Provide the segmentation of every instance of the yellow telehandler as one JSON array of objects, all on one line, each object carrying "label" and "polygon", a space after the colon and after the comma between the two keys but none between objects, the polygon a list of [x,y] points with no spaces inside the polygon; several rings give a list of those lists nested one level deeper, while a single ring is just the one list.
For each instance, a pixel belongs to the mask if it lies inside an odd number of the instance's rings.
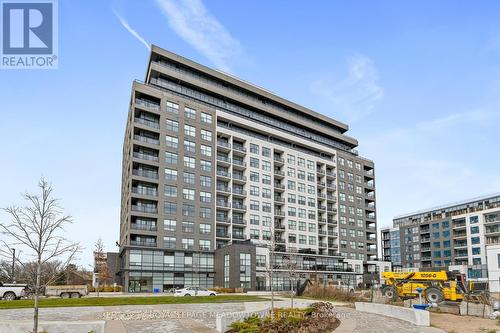
[{"label": "yellow telehandler", "polygon": [[423,297],[430,303],[438,303],[444,301],[458,301],[465,300],[475,302],[489,302],[489,295],[484,284],[478,284],[476,289],[473,282],[467,283],[464,275],[460,273],[445,271],[426,271],[424,272],[412,272],[408,273],[398,272],[383,272],[382,277],[385,281],[381,288],[382,295],[393,301],[397,300],[398,298],[405,299],[417,297],[419,287],[422,291]]}]

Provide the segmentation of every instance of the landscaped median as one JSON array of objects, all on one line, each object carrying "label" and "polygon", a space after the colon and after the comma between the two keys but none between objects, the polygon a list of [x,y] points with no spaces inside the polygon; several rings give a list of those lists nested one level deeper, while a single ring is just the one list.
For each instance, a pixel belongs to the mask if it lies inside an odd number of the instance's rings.
[{"label": "landscaped median", "polygon": [[[166,304],[186,304],[209,303],[251,302],[258,301],[266,301],[266,299],[258,296],[248,295],[220,295],[216,296],[181,297],[167,296],[143,297],[91,297],[63,299],[59,298],[46,298],[40,299],[40,308],[59,307],[71,307],[94,306],[107,306],[130,305],[143,305]],[[33,300],[18,300],[14,301],[0,301],[0,309],[31,308],[35,305]]]}]

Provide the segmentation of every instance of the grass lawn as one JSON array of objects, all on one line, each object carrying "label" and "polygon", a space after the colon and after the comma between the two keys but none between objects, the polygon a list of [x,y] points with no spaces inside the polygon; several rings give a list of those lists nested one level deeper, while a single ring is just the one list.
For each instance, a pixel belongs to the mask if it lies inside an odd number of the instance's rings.
[{"label": "grass lawn", "polygon": [[[159,296],[151,297],[88,297],[68,299],[54,298],[40,299],[40,308],[57,307],[69,307],[92,306],[105,306],[128,305],[143,305],[166,304],[186,304],[209,303],[249,302],[254,301],[264,301],[265,299],[257,296],[249,295],[217,295],[219,296],[189,297]],[[0,300],[0,309],[29,308],[33,307],[34,300],[22,300],[8,301]]]}]

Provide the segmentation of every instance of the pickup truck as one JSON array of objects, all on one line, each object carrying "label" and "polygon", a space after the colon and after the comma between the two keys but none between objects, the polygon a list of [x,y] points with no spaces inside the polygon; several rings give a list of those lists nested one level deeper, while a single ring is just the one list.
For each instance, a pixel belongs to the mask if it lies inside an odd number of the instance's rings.
[{"label": "pickup truck", "polygon": [[55,296],[63,298],[78,298],[88,295],[88,289],[86,285],[62,285],[58,286],[47,286],[45,289],[45,296],[49,297],[51,296]]},{"label": "pickup truck", "polygon": [[355,288],[354,287],[347,284],[344,281],[340,280],[336,280],[338,281],[334,281],[332,286],[335,288],[337,288],[349,293],[353,293],[355,292]]},{"label": "pickup truck", "polygon": [[29,289],[26,284],[13,284],[1,283],[0,281],[0,297],[5,300],[9,300],[9,301],[21,298],[26,296],[29,291]]}]

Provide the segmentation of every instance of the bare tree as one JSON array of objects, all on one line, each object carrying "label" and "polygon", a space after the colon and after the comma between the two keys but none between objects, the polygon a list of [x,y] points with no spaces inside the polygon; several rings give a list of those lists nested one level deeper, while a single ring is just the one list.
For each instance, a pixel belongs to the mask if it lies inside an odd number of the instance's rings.
[{"label": "bare tree", "polygon": [[[65,226],[73,222],[69,215],[64,215],[57,199],[53,197],[53,187],[42,177],[38,184],[40,193],[34,194],[26,192],[22,196],[26,203],[24,207],[12,206],[3,209],[12,219],[8,223],[0,222],[0,232],[8,237],[3,243],[5,248],[20,247],[23,252],[23,257],[16,258],[17,262],[25,268],[27,263],[33,263],[34,273],[34,302],[33,333],[38,333],[39,307],[39,301],[40,291],[44,284],[48,284],[56,275],[44,282],[42,281],[43,267],[50,262],[57,261],[61,263],[61,267],[65,267],[80,249],[80,244],[68,241],[63,235]],[[1,254],[5,255],[5,249]]]},{"label": "bare tree", "polygon": [[291,307],[292,309],[294,305],[293,300],[294,302],[294,294],[295,292],[294,287],[297,283],[297,280],[299,276],[299,274],[298,267],[299,269],[298,261],[297,257],[295,253],[289,253],[283,260],[281,265],[281,269],[286,273],[290,281],[291,287]]},{"label": "bare tree", "polygon": [[96,278],[97,286],[97,296],[99,296],[99,289],[102,281],[104,286],[108,283],[111,277],[109,268],[107,264],[107,256],[104,249],[104,245],[102,240],[100,237],[94,245],[94,273],[97,273],[97,280]]},{"label": "bare tree", "polygon": [[269,279],[271,295],[271,317],[274,317],[274,305],[275,301],[274,294],[274,284],[273,284],[275,276],[276,270],[276,261],[275,257],[276,247],[276,235],[275,235],[273,223],[269,227],[269,238],[265,242],[269,252],[269,261],[265,267],[265,273]]}]

